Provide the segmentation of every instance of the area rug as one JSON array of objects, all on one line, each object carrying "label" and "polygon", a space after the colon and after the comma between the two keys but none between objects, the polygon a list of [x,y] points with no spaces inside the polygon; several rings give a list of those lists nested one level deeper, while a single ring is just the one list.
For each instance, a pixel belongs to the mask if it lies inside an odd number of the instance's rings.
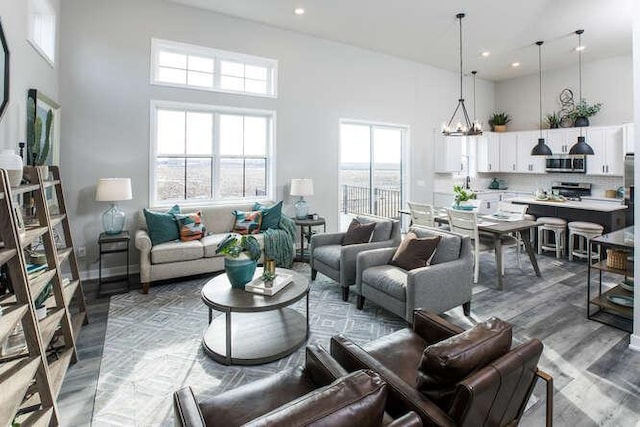
[{"label": "area rug", "polygon": [[[536,277],[528,261],[524,261],[522,270],[517,268],[513,251],[506,251],[505,262],[507,267],[504,291],[495,290],[495,261],[490,253],[481,254],[480,282],[473,288],[472,317],[466,318],[458,306],[443,315],[466,328],[493,315],[514,324],[514,343],[534,337],[542,339],[545,347],[540,366],[555,377],[557,415],[554,424],[592,426],[601,425],[634,426],[640,415],[636,409],[640,406],[637,387],[629,385],[629,371],[617,369],[611,360],[628,360],[623,366],[640,366],[640,358],[628,350],[628,334],[605,325],[587,320],[585,302],[585,263],[570,263],[547,256],[537,256],[543,278]],[[221,392],[303,363],[304,348],[274,363],[251,367],[223,366],[210,359],[201,349],[201,336],[207,326],[207,310],[200,298],[200,290],[208,278],[204,277],[151,288],[149,296],[133,292],[112,297],[93,415],[93,426],[173,426],[172,392],[181,387],[190,385],[200,400]],[[368,302],[362,311],[356,310],[353,292],[349,302],[342,302],[340,289],[335,282],[319,274],[310,291],[310,343],[316,343],[328,348],[330,337],[337,333],[343,333],[358,343],[363,343],[405,327],[403,320]],[[520,425],[527,426],[544,425],[544,384],[538,384]],[[293,268],[308,277],[309,265],[298,263]],[[304,300],[298,303],[298,309],[304,312]],[[619,378],[626,380],[613,382],[609,378]]]}]

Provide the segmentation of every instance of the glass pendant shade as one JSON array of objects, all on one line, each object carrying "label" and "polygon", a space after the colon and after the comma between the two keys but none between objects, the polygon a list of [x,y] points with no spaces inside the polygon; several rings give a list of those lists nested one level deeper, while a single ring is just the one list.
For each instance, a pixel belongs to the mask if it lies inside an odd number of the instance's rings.
[{"label": "glass pendant shade", "polygon": [[102,215],[102,220],[105,233],[112,235],[119,234],[123,229],[125,224],[126,218],[126,213],[118,208],[118,204],[113,203],[110,208],[105,211]]},{"label": "glass pendant shade", "polygon": [[532,149],[531,154],[531,155],[536,156],[547,156],[552,155],[552,151],[549,146],[545,144],[545,142],[544,138],[539,138],[538,141],[537,145]]},{"label": "glass pendant shade", "polygon": [[578,142],[570,148],[569,154],[574,155],[595,155],[592,147],[586,143],[586,139],[583,135],[578,137]]}]

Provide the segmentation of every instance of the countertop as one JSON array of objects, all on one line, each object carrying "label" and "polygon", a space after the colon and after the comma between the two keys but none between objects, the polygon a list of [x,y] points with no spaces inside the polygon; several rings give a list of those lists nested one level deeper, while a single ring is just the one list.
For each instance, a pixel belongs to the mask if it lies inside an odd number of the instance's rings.
[{"label": "countertop", "polygon": [[532,196],[527,197],[517,197],[509,200],[512,202],[519,203],[543,205],[563,208],[580,209],[596,211],[610,212],[627,209],[626,205],[603,201],[590,200],[557,202],[544,200],[538,200]]}]

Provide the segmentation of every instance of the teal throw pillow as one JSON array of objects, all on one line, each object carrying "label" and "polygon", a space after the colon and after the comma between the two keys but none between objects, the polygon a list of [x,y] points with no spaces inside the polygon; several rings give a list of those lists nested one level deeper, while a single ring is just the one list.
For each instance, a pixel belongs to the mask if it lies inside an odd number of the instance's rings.
[{"label": "teal throw pillow", "polygon": [[175,205],[166,212],[159,212],[146,209],[143,210],[146,220],[148,233],[153,246],[154,245],[179,239],[180,236],[177,222],[174,216],[176,214],[180,214],[180,207]]},{"label": "teal throw pillow", "polygon": [[254,211],[259,210],[262,212],[262,221],[260,226],[260,230],[263,231],[267,229],[278,229],[282,213],[282,201],[270,206],[264,205],[258,202],[255,203],[253,209]]}]

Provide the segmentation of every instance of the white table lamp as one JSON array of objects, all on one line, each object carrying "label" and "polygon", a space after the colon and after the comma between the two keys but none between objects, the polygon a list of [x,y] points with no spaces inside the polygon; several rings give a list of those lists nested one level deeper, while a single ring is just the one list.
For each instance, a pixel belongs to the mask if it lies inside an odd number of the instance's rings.
[{"label": "white table lamp", "polygon": [[308,178],[304,178],[302,179],[292,179],[290,187],[290,195],[295,196],[300,196],[299,200],[294,204],[297,219],[306,219],[308,215],[308,203],[304,200],[304,196],[309,196],[313,195],[313,183],[312,179]]},{"label": "white table lamp", "polygon": [[116,202],[126,200],[132,200],[131,178],[102,178],[97,181],[96,196],[96,201],[111,202],[111,207],[103,213],[102,218],[105,233],[110,234],[118,234],[123,230],[125,223],[126,213],[120,210]]}]

